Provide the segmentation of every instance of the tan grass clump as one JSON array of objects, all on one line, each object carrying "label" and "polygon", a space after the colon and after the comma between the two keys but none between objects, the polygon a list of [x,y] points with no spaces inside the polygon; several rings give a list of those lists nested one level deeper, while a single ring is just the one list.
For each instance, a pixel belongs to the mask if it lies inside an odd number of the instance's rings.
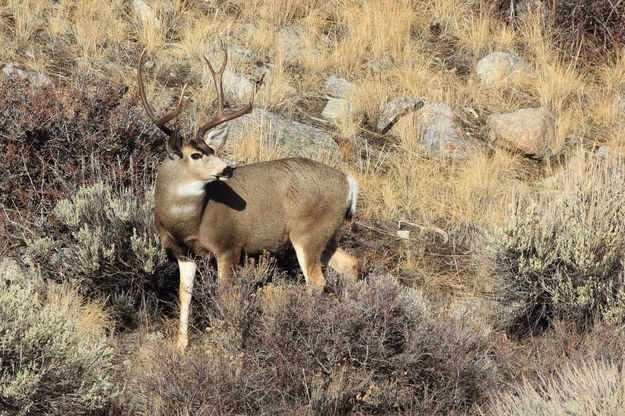
[{"label": "tan grass clump", "polygon": [[489,408],[489,414],[497,415],[518,416],[531,414],[536,416],[587,415],[617,416],[622,415],[625,408],[625,379],[622,369],[618,365],[603,361],[589,360],[576,365],[571,365],[559,370],[552,376],[543,378],[538,384],[532,384],[526,380],[518,387],[512,391],[500,394],[495,397]]}]

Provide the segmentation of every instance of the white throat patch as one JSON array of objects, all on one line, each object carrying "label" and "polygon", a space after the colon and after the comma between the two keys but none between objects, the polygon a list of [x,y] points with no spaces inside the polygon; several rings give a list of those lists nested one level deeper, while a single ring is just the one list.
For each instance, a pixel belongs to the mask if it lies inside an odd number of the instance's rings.
[{"label": "white throat patch", "polygon": [[203,180],[200,180],[187,183],[178,187],[177,191],[179,195],[184,196],[199,196],[204,194],[205,190],[205,185],[211,181]]},{"label": "white throat patch", "polygon": [[177,206],[178,205],[171,207],[170,210],[173,214],[187,214],[191,213],[195,211],[196,207],[192,205],[187,205]]}]

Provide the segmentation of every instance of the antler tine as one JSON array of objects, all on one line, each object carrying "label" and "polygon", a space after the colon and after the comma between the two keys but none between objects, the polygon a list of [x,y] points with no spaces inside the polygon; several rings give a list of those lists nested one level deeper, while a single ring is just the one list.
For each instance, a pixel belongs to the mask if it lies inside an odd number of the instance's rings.
[{"label": "antler tine", "polygon": [[175,108],[171,111],[158,118],[155,116],[154,111],[147,99],[143,83],[142,73],[143,69],[143,64],[147,50],[144,49],[141,55],[137,71],[138,85],[142,103],[150,119],[167,135],[171,135],[175,132],[166,126],[165,124],[181,114],[188,100],[183,99],[187,84],[183,86],[182,91]]},{"label": "antler tine", "polygon": [[207,131],[225,122],[241,116],[252,111],[254,98],[254,87],[252,90],[250,101],[248,105],[236,111],[229,114],[224,114],[224,100],[222,76],[225,70],[228,57],[227,50],[224,46],[224,60],[219,71],[215,71],[207,57],[203,56],[204,59],[211,73],[217,94],[218,107],[215,117],[210,121],[205,124],[198,129],[196,135],[196,139],[201,139],[205,135]]},{"label": "antler tine", "polygon": [[228,50],[224,49],[224,61],[219,71],[215,72],[213,68],[207,57],[204,54],[203,58],[207,65],[211,73],[217,94],[218,107],[217,112],[217,116],[223,115],[224,104],[223,83],[222,79],[223,73],[225,69],[225,64],[227,60],[227,51]]}]

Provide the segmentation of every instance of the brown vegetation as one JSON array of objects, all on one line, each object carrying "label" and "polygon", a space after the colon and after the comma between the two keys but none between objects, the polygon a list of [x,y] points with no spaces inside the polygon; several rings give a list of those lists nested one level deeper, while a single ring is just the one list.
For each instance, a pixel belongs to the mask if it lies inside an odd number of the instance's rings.
[{"label": "brown vegetation", "polygon": [[[389,276],[370,276],[368,282],[337,289],[334,296],[310,297],[304,287],[277,280],[259,290],[253,289],[259,266],[249,265],[240,273],[241,285],[222,297],[214,299],[214,275],[204,276],[198,303],[203,305],[203,323],[193,343],[194,347],[183,357],[168,349],[162,349],[162,340],[145,345],[135,353],[128,378],[133,382],[127,394],[141,412],[163,415],[174,414],[337,414],[462,414],[484,395],[495,371],[491,356],[488,328],[471,322],[474,312],[460,306],[439,311],[416,290],[404,288]],[[131,414],[133,407],[122,407]]]}]

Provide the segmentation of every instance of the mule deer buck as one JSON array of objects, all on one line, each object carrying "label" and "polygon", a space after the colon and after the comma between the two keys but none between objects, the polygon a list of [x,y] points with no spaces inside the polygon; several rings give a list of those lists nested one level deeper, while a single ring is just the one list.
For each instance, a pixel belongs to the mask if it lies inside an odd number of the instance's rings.
[{"label": "mule deer buck", "polygon": [[229,114],[225,114],[222,77],[227,61],[227,51],[224,49],[224,60],[220,69],[215,71],[208,59],[204,57],[212,76],[217,95],[217,111],[214,118],[197,129],[195,136],[188,139],[180,137],[177,130],[165,125],[180,115],[188,100],[184,98],[184,87],[175,109],[157,118],[146,97],[142,76],[145,50],[141,56],[137,72],[139,91],[143,105],[150,119],[167,135],[167,156],[160,166],[157,175],[155,195],[155,222],[162,244],[177,258],[180,272],[179,300],[180,304],[180,316],[177,346],[183,352],[187,345],[188,319],[196,266],[189,254],[205,257],[212,253],[216,259],[218,272],[218,291],[231,284],[233,267],[237,264],[243,252],[251,254],[265,251],[275,253],[286,248],[289,242],[293,245],[307,284],[312,292],[319,293],[326,287],[321,263],[329,265],[347,279],[356,280],[358,272],[358,261],[337,246],[336,233],[345,220],[351,218],[355,209],[358,189],[356,181],[352,177],[324,164],[305,158],[292,158],[256,163],[234,168],[218,157],[217,153],[225,143],[228,133],[226,122],[252,111],[254,96],[253,90],[248,105]]}]

